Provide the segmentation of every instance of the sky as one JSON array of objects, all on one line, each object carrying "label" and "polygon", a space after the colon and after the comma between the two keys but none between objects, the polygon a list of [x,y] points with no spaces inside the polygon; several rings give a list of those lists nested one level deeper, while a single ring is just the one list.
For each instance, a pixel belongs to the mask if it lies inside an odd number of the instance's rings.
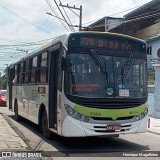
[{"label": "sky", "polygon": [[[150,2],[152,0],[0,0],[0,62],[0,72],[3,74],[4,69],[13,61],[18,58],[23,56],[26,52],[26,51],[30,52],[38,48],[43,44],[57,36],[70,32],[70,30],[65,22],[59,20],[63,18],[61,15],[55,2],[56,2],[59,6],[60,2],[64,5],[74,6],[78,8],[82,5],[82,26],[87,26],[92,23],[106,16],[110,16],[114,17],[121,18],[126,14],[139,7],[146,3]],[[60,7],[64,14],[66,13],[71,21],[72,25],[79,25],[79,10],[71,10],[65,7]],[[53,16],[46,14],[47,13],[51,13]],[[75,31],[78,31],[78,28],[75,28]],[[53,17],[55,16],[60,18]]]}]

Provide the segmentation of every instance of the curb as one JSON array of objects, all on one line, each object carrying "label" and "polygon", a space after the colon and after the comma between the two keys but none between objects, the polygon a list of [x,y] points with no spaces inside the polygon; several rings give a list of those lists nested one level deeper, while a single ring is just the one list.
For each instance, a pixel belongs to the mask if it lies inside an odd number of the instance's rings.
[{"label": "curb", "polygon": [[147,129],[147,132],[154,133],[152,134],[160,135],[160,133]]}]

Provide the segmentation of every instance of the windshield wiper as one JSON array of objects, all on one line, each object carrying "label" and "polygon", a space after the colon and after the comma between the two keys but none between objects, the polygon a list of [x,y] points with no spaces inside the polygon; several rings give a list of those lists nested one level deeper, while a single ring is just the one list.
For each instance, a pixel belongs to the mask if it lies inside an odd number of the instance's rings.
[{"label": "windshield wiper", "polygon": [[123,69],[122,73],[122,77],[125,78],[126,78],[127,75],[130,67],[132,58],[133,58],[133,54],[130,54],[129,58],[126,59]]},{"label": "windshield wiper", "polygon": [[100,69],[103,74],[106,74],[106,79],[108,84],[108,74],[105,62],[104,65],[98,56],[95,50],[94,49],[90,49],[90,53],[92,54],[90,54],[92,59],[93,59],[96,64]]}]

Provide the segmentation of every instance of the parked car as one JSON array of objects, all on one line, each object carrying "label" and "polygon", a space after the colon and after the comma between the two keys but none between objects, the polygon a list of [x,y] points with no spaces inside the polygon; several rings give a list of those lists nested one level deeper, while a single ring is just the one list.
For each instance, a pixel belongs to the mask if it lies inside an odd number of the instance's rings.
[{"label": "parked car", "polygon": [[7,90],[0,90],[0,106],[7,106],[7,99],[6,94]]}]

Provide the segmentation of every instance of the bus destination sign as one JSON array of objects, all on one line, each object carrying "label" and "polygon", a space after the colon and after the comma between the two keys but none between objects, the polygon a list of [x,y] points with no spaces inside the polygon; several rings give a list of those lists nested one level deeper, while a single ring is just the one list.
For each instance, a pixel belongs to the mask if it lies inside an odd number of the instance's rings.
[{"label": "bus destination sign", "polygon": [[80,38],[80,46],[87,47],[95,47],[104,48],[118,50],[131,51],[133,50],[133,46],[131,44],[124,42],[117,41],[111,40],[102,39],[98,38],[97,38],[81,37]]}]

